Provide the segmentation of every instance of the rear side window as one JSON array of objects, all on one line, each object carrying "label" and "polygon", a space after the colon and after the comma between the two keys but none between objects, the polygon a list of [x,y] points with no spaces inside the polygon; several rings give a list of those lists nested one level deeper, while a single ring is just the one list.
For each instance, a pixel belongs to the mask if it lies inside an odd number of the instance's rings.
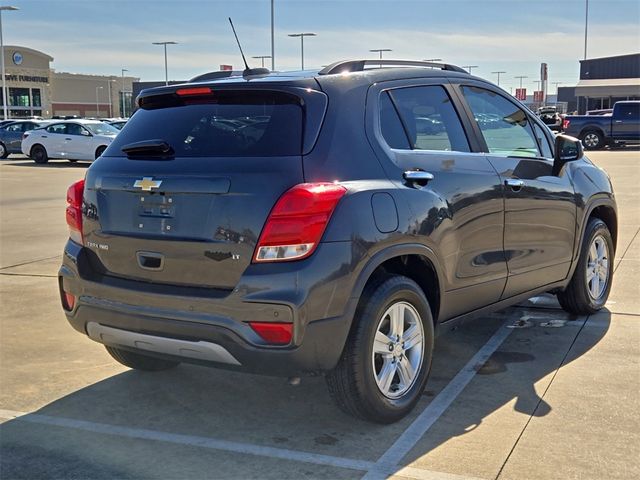
[{"label": "rear side window", "polygon": [[210,98],[191,100],[165,107],[154,104],[153,108],[141,108],[130,119],[106,152],[107,156],[122,156],[121,147],[131,143],[160,138],[172,147],[177,157],[255,157],[300,155],[302,150],[303,114],[299,99],[291,95],[269,92],[248,92],[228,91],[215,93]]},{"label": "rear side window", "polygon": [[540,153],[528,118],[525,112],[515,104],[499,94],[481,88],[464,86],[462,90],[477,123],[483,135],[490,153],[500,156],[512,156],[539,157]]},{"label": "rear side window", "polygon": [[553,158],[553,153],[546,135],[545,134],[542,129],[539,125],[534,123],[533,125],[535,134],[542,151],[542,156],[546,158]]},{"label": "rear side window", "polygon": [[622,104],[618,106],[618,107],[616,116],[624,120],[640,120],[640,104]]},{"label": "rear side window", "polygon": [[382,92],[380,99],[380,123],[382,135],[389,147],[396,149],[411,149],[409,143],[400,119],[396,110],[387,92]]},{"label": "rear side window", "polygon": [[53,124],[46,128],[46,131],[49,133],[60,134],[64,134],[66,131],[66,124]]},{"label": "rear side window", "polygon": [[451,151],[470,152],[469,145],[464,131],[458,116],[446,91],[441,86],[421,86],[417,87],[400,88],[390,91],[390,96],[400,116],[407,136],[412,149],[442,151]]}]

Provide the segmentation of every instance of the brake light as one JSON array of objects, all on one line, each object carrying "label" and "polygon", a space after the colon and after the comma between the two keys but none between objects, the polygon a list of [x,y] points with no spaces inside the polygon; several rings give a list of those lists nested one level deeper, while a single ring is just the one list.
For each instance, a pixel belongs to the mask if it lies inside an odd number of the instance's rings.
[{"label": "brake light", "polygon": [[565,130],[569,127],[570,123],[570,121],[569,119],[565,119],[564,118],[563,123],[562,127],[564,131]]},{"label": "brake light", "polygon": [[321,238],[336,206],[346,192],[346,188],[340,185],[332,183],[304,183],[293,187],[282,195],[276,203],[269,216],[260,236],[254,257],[254,262],[270,262],[296,260],[306,258],[312,254]]},{"label": "brake light", "polygon": [[63,308],[68,311],[72,311],[75,305],[75,296],[67,292],[64,292],[63,301]]},{"label": "brake light", "polygon": [[207,87],[197,87],[193,88],[187,88],[179,89],[175,92],[179,96],[204,95],[212,93],[211,88]]},{"label": "brake light", "polygon": [[67,191],[67,196],[66,221],[69,228],[69,237],[74,241],[83,245],[82,215],[82,206],[85,181],[81,179],[70,186]]},{"label": "brake light", "polygon": [[263,339],[269,343],[273,344],[284,345],[288,344],[291,342],[293,330],[293,323],[255,322],[249,322],[249,324],[254,331]]}]

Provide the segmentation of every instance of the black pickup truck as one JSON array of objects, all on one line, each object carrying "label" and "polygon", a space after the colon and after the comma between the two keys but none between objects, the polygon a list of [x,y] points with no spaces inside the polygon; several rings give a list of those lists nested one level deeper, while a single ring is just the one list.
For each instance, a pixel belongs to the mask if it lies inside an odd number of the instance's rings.
[{"label": "black pickup truck", "polygon": [[616,145],[634,142],[640,142],[640,101],[622,101],[614,104],[613,112],[609,115],[577,115],[565,116],[563,124],[563,131],[568,135],[579,138],[586,149],[591,150],[600,149],[607,145]]}]

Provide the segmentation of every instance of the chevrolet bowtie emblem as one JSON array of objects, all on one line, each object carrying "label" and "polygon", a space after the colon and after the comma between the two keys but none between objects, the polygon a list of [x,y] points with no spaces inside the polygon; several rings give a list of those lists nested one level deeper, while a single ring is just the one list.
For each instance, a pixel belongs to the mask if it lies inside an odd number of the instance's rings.
[{"label": "chevrolet bowtie emblem", "polygon": [[144,177],[140,180],[136,180],[133,186],[139,188],[140,188],[144,191],[150,191],[154,188],[159,188],[162,182],[161,180],[153,180],[153,177]]}]

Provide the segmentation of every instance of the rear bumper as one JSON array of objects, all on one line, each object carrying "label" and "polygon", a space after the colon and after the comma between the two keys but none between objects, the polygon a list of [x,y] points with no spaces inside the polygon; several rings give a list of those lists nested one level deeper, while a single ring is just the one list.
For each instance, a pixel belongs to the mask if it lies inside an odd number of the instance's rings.
[{"label": "rear bumper", "polygon": [[[362,257],[354,258],[354,249],[351,242],[333,242],[320,245],[312,258],[298,262],[264,265],[251,265],[233,291],[208,291],[202,288],[172,287],[97,275],[89,269],[85,247],[68,241],[59,273],[60,290],[74,295],[76,300],[73,310],[64,312],[72,327],[101,343],[126,349],[143,350],[151,355],[187,362],[245,370],[249,372],[285,376],[312,374],[330,370],[337,364],[347,337],[357,300],[350,297],[355,276],[344,266],[359,264]],[[286,346],[270,346],[248,326],[247,321],[274,322],[291,322],[295,325],[292,343]]]}]

